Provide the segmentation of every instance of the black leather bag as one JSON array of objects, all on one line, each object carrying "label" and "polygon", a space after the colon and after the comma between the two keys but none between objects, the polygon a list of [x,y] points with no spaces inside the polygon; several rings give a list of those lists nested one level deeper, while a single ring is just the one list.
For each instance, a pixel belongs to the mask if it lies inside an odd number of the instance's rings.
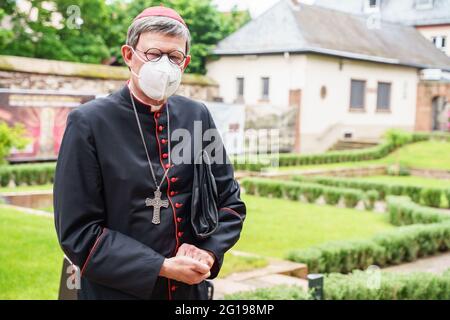
[{"label": "black leather bag", "polygon": [[218,196],[217,187],[214,176],[212,172],[210,159],[206,151],[202,150],[197,157],[194,163],[194,171],[191,208],[191,223],[194,235],[200,240],[205,239],[212,235],[216,230],[218,226],[218,210],[217,206],[218,200]]}]

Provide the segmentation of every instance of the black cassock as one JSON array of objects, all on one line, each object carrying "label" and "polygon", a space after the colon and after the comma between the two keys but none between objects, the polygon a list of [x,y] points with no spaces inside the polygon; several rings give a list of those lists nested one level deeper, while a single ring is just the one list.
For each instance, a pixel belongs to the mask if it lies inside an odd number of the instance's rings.
[{"label": "black cassock", "polygon": [[[55,223],[59,241],[63,250],[69,259],[81,269],[81,288],[78,299],[206,299],[207,289],[205,281],[193,286],[159,276],[160,269],[165,258],[174,256],[181,243],[188,243],[214,253],[216,260],[211,270],[211,279],[216,277],[222,265],[224,254],[238,241],[246,213],[245,205],[240,199],[240,189],[230,164],[213,164],[212,168],[218,188],[219,227],[211,237],[205,240],[197,240],[192,234],[190,220],[191,193],[193,176],[194,136],[191,142],[191,164],[173,164],[166,179],[161,188],[162,199],[169,199],[169,208],[161,208],[161,222],[158,226],[152,223],[153,208],[145,205],[145,198],[153,198],[154,184],[132,106],[129,88],[125,87],[107,97],[94,100],[83,105],[70,112],[57,163],[54,190]],[[149,107],[134,99],[158,183],[164,175],[163,167],[168,167],[168,138],[166,106],[157,112],[151,112]],[[195,121],[202,121],[202,132],[215,126],[208,109],[202,104],[181,96],[173,96],[168,99],[170,131],[182,128],[193,134]],[[180,141],[171,141],[173,149]]]}]

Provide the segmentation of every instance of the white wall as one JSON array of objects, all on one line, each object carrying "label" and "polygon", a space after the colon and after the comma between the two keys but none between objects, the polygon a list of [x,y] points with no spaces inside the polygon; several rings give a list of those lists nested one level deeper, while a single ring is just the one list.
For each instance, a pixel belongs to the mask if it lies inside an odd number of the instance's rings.
[{"label": "white wall", "polygon": [[[394,127],[413,130],[415,122],[418,74],[416,69],[398,66],[350,60],[342,60],[342,66],[339,58],[316,55],[308,55],[306,66],[306,84],[303,95],[301,116],[302,152],[308,152],[323,151],[329,147],[330,142],[325,142],[325,140],[333,142],[342,137],[344,132],[348,131],[353,132],[355,139],[373,139],[378,137],[388,128]],[[366,105],[364,111],[350,111],[350,95],[351,79],[366,80]],[[377,95],[377,82],[391,82],[391,112],[380,112],[376,111]],[[323,100],[320,95],[321,86],[326,87],[327,95]]]},{"label": "white wall", "polygon": [[[376,63],[341,59],[334,57],[308,54],[310,55],[291,55],[287,58],[282,55],[277,55],[254,57],[224,57],[207,65],[208,75],[219,83],[220,94],[226,103],[233,103],[236,98],[236,77],[245,77],[245,85],[244,104],[249,105],[261,104],[261,77],[270,77],[270,104],[277,106],[288,106],[289,89],[302,89],[302,95],[300,121],[301,139],[301,152],[310,153],[325,151],[348,131],[353,133],[355,139],[378,139],[386,129],[393,127],[414,130],[415,121],[418,74],[417,69]],[[351,78],[366,81],[366,109],[362,112],[349,111]],[[391,82],[391,112],[376,112],[377,82]],[[323,100],[320,94],[322,86],[326,87],[327,95]]]},{"label": "white wall", "polygon": [[424,36],[429,40],[432,41],[433,36],[434,37],[446,37],[446,46],[443,50],[449,57],[450,55],[450,25],[440,25],[436,26],[426,26],[416,27],[422,34]]},{"label": "white wall", "polygon": [[289,102],[289,90],[303,88],[305,80],[305,68],[306,56],[302,55],[290,55],[288,58],[283,55],[268,55],[264,56],[238,56],[222,57],[218,60],[207,63],[207,75],[219,83],[219,88],[220,96],[224,98],[224,103],[234,103],[236,98],[237,90],[237,83],[236,78],[241,77],[245,78],[244,99],[245,104],[250,105],[261,103],[262,82],[261,77],[270,77],[270,88],[269,95],[270,103],[274,105],[287,106]]}]

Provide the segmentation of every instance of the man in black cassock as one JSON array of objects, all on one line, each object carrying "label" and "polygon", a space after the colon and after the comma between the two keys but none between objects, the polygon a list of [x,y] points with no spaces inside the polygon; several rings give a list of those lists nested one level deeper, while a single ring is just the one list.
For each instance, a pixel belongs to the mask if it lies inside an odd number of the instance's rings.
[{"label": "man in black cassock", "polygon": [[78,299],[207,299],[206,279],[213,279],[219,274],[225,253],[238,241],[246,213],[245,205],[240,198],[240,187],[234,178],[233,169],[223,149],[224,162],[211,164],[218,191],[219,225],[212,235],[202,240],[195,236],[190,223],[194,160],[193,151],[188,162],[174,163],[172,150],[178,145],[171,133],[180,128],[194,136],[194,122],[200,122],[202,133],[216,127],[206,106],[185,97],[173,95],[181,80],[181,76],[190,61],[189,51],[190,34],[182,18],[172,9],[161,7],[153,7],[145,10],[134,20],[128,31],[127,44],[122,47],[123,57],[131,72],[131,78],[120,90],[104,98],[95,99],[70,112],[58,159],[54,187],[55,224],[59,241],[65,254],[81,271],[81,288],[78,293]]}]

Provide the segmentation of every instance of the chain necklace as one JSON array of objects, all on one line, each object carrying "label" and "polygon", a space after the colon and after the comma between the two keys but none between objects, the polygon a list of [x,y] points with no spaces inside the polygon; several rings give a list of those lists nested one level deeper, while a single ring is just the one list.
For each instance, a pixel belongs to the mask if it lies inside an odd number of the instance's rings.
[{"label": "chain necklace", "polygon": [[147,198],[145,201],[145,205],[148,207],[153,207],[153,213],[152,224],[160,224],[160,207],[168,208],[169,204],[168,200],[161,200],[161,193],[160,189],[171,167],[171,157],[170,126],[169,109],[167,104],[166,109],[167,118],[168,146],[168,159],[169,167],[165,171],[160,183],[158,184],[153,168],[149,154],[148,149],[146,145],[143,132],[137,111],[133,96],[130,89],[130,95],[136,119],[140,134],[147,158],[151,174],[157,190],[154,191],[154,198]]}]

